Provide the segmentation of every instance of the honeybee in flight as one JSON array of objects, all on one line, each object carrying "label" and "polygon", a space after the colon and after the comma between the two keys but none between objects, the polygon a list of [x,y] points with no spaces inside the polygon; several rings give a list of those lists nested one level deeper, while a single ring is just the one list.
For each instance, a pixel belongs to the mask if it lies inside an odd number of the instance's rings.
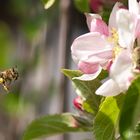
[{"label": "honeybee in flight", "polygon": [[9,91],[9,88],[12,82],[18,79],[19,75],[17,68],[15,67],[16,68],[11,68],[6,70],[2,72],[0,72],[0,83],[7,92]]}]

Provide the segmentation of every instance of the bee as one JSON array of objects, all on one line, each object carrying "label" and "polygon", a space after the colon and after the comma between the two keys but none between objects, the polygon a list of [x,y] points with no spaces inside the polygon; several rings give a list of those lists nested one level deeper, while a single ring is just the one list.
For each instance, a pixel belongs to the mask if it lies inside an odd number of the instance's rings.
[{"label": "bee", "polygon": [[7,92],[9,91],[9,88],[12,82],[17,80],[19,76],[19,74],[17,68],[15,67],[16,68],[11,68],[6,70],[2,72],[0,72],[0,83]]}]

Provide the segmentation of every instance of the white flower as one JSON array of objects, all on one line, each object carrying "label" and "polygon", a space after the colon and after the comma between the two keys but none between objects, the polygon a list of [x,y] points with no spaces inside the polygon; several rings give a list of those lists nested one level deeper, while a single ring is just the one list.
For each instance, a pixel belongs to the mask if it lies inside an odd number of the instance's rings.
[{"label": "white flower", "polygon": [[136,42],[140,35],[140,7],[139,3],[135,0],[129,0],[129,10],[124,9],[120,9],[116,14],[117,22],[118,34],[119,38],[118,43],[122,49],[120,51],[116,56],[110,69],[109,78],[110,79],[103,83],[103,85],[97,89],[96,94],[104,96],[114,96],[126,91],[134,78],[135,75],[133,70],[134,66],[133,57],[134,48],[139,46],[135,46],[135,40]]}]

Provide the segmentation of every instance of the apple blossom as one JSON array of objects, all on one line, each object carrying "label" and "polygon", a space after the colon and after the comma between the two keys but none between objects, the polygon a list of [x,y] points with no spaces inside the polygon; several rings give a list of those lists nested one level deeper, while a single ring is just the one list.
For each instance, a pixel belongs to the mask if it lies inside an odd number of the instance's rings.
[{"label": "apple blossom", "polygon": [[140,66],[139,57],[140,52],[139,41],[139,34],[140,24],[139,20],[140,14],[140,7],[139,3],[135,0],[129,0],[129,10],[123,9],[122,9],[117,12],[117,15],[118,35],[119,36],[118,43],[123,49],[121,49],[121,50],[114,60],[113,64],[111,65],[109,77],[110,77],[102,86],[97,89],[96,94],[106,96],[114,96],[126,91],[134,78],[135,78],[136,74],[136,73],[140,73],[140,69],[139,64]]},{"label": "apple blossom", "polygon": [[122,5],[122,4],[117,2],[114,7],[110,16],[109,22],[109,26],[107,26],[105,22],[102,19],[100,15],[96,14],[86,14],[87,20],[87,24],[89,28],[90,32],[78,37],[73,43],[71,49],[72,53],[72,57],[74,61],[74,62],[78,64],[78,68],[85,74],[80,77],[78,77],[78,79],[83,80],[90,80],[94,79],[98,76],[101,71],[102,68],[107,69],[108,64],[114,57],[114,53],[113,49],[116,44],[117,37],[116,34],[117,27],[116,18],[116,13],[120,8]]},{"label": "apple blossom", "polygon": [[109,70],[109,79],[105,82],[97,89],[96,94],[106,96],[114,96],[126,91],[134,78],[135,78],[135,72],[140,72],[139,66],[137,66],[137,63],[133,56],[137,47],[139,46],[140,28],[140,4],[135,0],[129,0],[129,9],[123,8],[122,4],[117,2],[114,7],[111,13],[109,21],[109,25],[107,26],[100,16],[96,14],[86,14],[87,22],[90,32],[77,38],[73,43],[71,48],[72,52],[72,56],[74,60],[78,65],[79,69],[84,73],[81,77],[76,77],[76,79],[85,80],[91,80],[96,78],[100,73],[102,68]]}]

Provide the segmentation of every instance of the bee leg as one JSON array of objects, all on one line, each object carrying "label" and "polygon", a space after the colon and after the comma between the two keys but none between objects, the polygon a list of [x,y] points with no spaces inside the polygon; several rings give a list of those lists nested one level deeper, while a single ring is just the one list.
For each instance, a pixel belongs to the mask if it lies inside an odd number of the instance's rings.
[{"label": "bee leg", "polygon": [[2,79],[4,78],[0,78],[0,85],[1,83],[3,87],[8,93],[9,89],[6,84],[4,80]]},{"label": "bee leg", "polygon": [[4,85],[3,84],[4,89],[8,92],[9,92],[9,90],[8,86]]},{"label": "bee leg", "polygon": [[7,82],[3,82],[3,84],[2,85],[5,91],[9,92],[9,86],[5,83]]}]

